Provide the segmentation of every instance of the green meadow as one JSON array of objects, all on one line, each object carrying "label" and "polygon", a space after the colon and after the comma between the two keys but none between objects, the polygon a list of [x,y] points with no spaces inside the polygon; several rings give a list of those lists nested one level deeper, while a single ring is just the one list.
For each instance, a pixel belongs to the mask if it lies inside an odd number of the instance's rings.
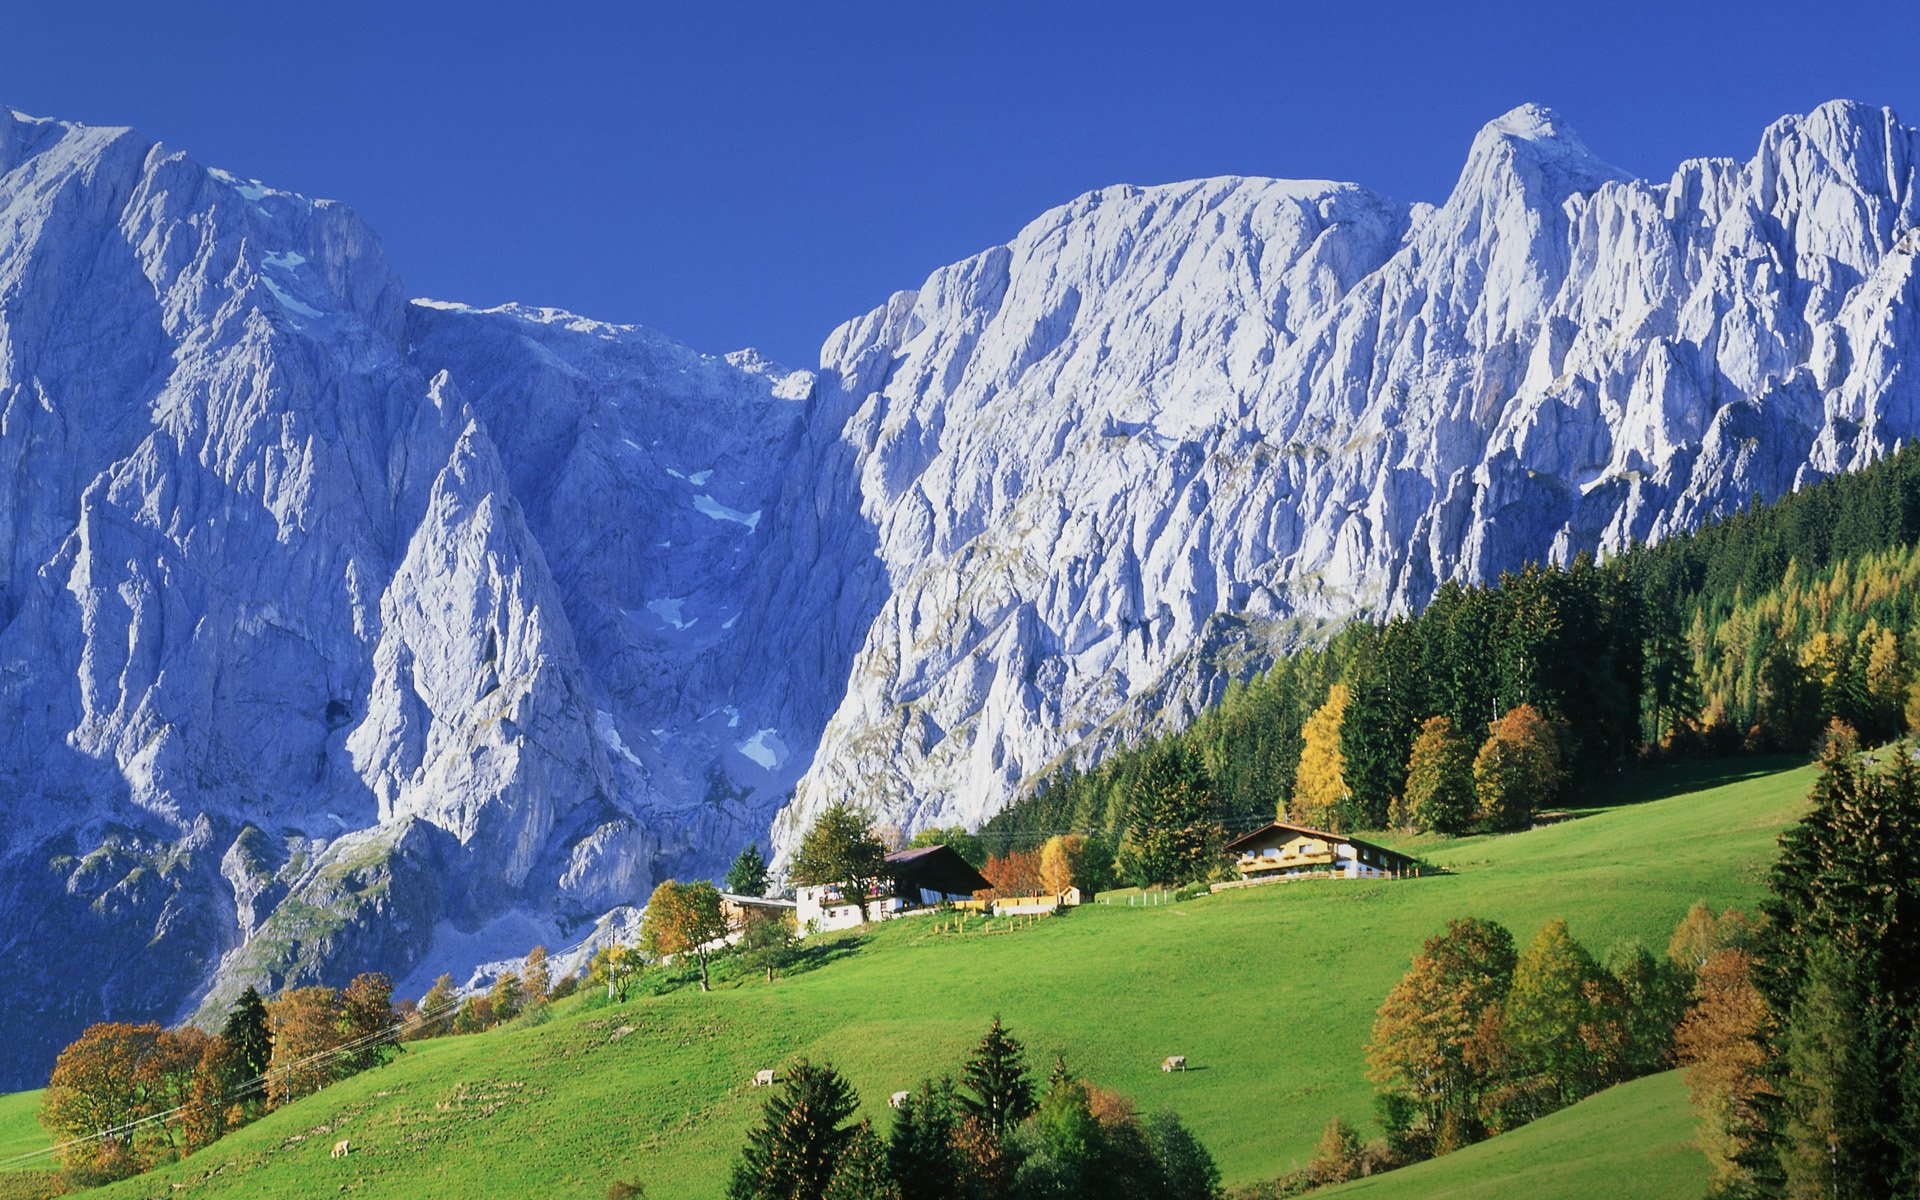
[{"label": "green meadow", "polygon": [[1705,1194],[1708,1178],[1706,1160],[1692,1144],[1693,1119],[1680,1073],[1671,1071],[1623,1084],[1512,1132],[1443,1157],[1315,1194],[1334,1200],[1504,1200],[1513,1196],[1560,1200],[1614,1200],[1629,1193],[1637,1200],[1697,1200]]},{"label": "green meadow", "polygon": [[[1751,907],[1760,897],[1777,834],[1799,814],[1814,774],[1806,767],[1737,776],[1650,774],[1604,793],[1608,803],[1522,834],[1412,843],[1414,850],[1449,873],[1399,881],[1310,881],[1247,889],[1152,908],[1094,905],[1060,917],[955,931],[951,918],[918,917],[813,943],[814,968],[767,983],[762,976],[725,980],[706,996],[690,986],[616,1005],[567,1000],[545,1024],[412,1044],[394,1061],[273,1114],[194,1156],[101,1193],[113,1197],[473,1196],[499,1191],[598,1200],[616,1177],[645,1183],[650,1200],[716,1197],[764,1094],[749,1086],[754,1072],[803,1057],[831,1061],[856,1084],[869,1115],[884,1129],[889,1093],[957,1066],[996,1012],[1027,1046],[1032,1069],[1043,1076],[1058,1053],[1072,1070],[1131,1097],[1142,1110],[1175,1109],[1213,1151],[1230,1185],[1271,1177],[1302,1163],[1334,1113],[1371,1129],[1372,1103],[1361,1057],[1375,1009],[1423,940],[1460,915],[1501,920],[1523,945],[1544,922],[1559,916],[1598,954],[1625,938],[1662,950],[1673,926],[1694,901]],[[1484,1181],[1511,1175],[1519,1194],[1589,1196],[1588,1185],[1657,1158],[1662,1194],[1697,1195],[1702,1172],[1676,1076],[1633,1083],[1462,1154],[1358,1185],[1369,1195],[1491,1195]],[[17,1145],[34,1140],[29,1097],[0,1100],[0,1136]],[[1167,1075],[1158,1066],[1167,1054],[1186,1055],[1192,1070]],[[329,1157],[341,1137],[354,1145],[345,1159]]]}]

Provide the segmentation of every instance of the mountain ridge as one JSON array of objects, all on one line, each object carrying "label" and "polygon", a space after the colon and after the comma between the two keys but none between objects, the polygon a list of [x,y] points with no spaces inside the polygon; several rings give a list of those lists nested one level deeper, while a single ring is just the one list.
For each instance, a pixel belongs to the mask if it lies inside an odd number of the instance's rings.
[{"label": "mountain ridge", "polygon": [[33,970],[0,994],[25,1084],[87,1019],[212,1011],[240,985],[474,967],[532,935],[583,947],[620,929],[658,877],[716,872],[739,843],[769,832],[781,852],[824,804],[849,797],[901,828],[982,820],[1051,763],[1186,717],[1321,622],[1418,606],[1440,581],[1652,537],[1872,459],[1920,427],[1913,372],[1920,249],[1916,134],[1887,110],[1839,101],[1769,125],[1752,160],[1689,160],[1664,184],[1633,180],[1599,160],[1552,110],[1524,105],[1481,130],[1452,194],[1439,206],[1391,201],[1355,184],[1234,177],[1089,192],[831,331],[818,372],[788,371],[747,350],[721,357],[556,309],[412,300],[353,211],[208,169],[140,135],[0,113],[0,464],[0,710],[13,734],[0,761],[0,895],[20,918],[3,944],[36,962],[62,941],[100,947],[79,985]]}]

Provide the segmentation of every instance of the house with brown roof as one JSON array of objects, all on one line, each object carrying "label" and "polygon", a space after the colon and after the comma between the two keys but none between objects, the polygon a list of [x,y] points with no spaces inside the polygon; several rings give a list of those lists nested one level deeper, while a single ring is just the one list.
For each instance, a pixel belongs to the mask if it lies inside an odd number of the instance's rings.
[{"label": "house with brown roof", "polygon": [[[970,899],[975,891],[988,889],[992,885],[956,851],[944,844],[895,852],[886,856],[885,878],[867,899],[868,920],[883,920],[931,908],[943,902]],[[801,934],[852,927],[862,923],[859,905],[844,896],[838,884],[803,885],[796,889],[796,918]]]},{"label": "house with brown roof", "polygon": [[1417,860],[1405,854],[1344,834],[1275,821],[1228,844],[1224,850],[1234,857],[1234,865],[1242,880],[1297,878],[1312,875],[1352,878],[1389,878],[1411,873],[1419,866]]}]

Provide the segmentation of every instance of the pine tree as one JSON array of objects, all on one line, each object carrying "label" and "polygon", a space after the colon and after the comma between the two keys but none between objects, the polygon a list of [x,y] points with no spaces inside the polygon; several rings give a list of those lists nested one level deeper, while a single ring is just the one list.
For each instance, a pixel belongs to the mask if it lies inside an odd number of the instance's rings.
[{"label": "pine tree", "polygon": [[1023,1046],[1004,1030],[1000,1019],[996,1014],[988,1031],[963,1070],[962,1082],[969,1091],[959,1096],[963,1110],[980,1121],[992,1136],[1001,1138],[1035,1109],[1033,1086],[1026,1072]]},{"label": "pine tree", "polygon": [[825,1200],[902,1200],[902,1193],[889,1170],[886,1146],[874,1132],[869,1121],[862,1120],[850,1133],[835,1165],[833,1174],[824,1194]]},{"label": "pine tree", "polygon": [[737,856],[727,871],[724,882],[724,889],[733,895],[760,897],[765,895],[770,882],[768,865],[755,842],[750,842]]},{"label": "pine tree", "polygon": [[963,1162],[956,1144],[961,1112],[952,1081],[946,1078],[925,1082],[896,1109],[888,1142],[888,1161],[892,1177],[899,1182],[902,1200],[964,1200]]},{"label": "pine tree", "polygon": [[829,1064],[814,1065],[803,1059],[791,1067],[766,1101],[760,1125],[749,1132],[747,1143],[730,1177],[728,1200],[823,1200],[842,1152],[854,1130],[843,1125],[859,1105],[851,1087]]},{"label": "pine tree", "polygon": [[1205,877],[1215,864],[1223,837],[1217,817],[1217,802],[1205,778],[1203,766],[1189,748],[1177,742],[1158,748],[1149,757],[1127,800],[1127,833],[1119,855],[1120,868],[1139,886],[1182,883]]},{"label": "pine tree", "polygon": [[226,1086],[236,1103],[255,1103],[265,1099],[265,1074],[272,1059],[273,1041],[267,1006],[256,989],[249,984],[230,1009],[220,1035],[231,1049],[229,1064],[233,1073]]}]

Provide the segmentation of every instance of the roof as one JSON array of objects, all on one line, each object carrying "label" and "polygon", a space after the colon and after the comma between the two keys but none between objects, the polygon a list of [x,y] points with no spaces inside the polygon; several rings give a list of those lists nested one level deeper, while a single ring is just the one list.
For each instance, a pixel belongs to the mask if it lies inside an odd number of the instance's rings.
[{"label": "roof", "polygon": [[1414,862],[1410,855],[1345,834],[1281,822],[1273,822],[1228,843],[1223,849],[1228,852],[1236,852],[1246,845],[1257,843],[1276,833],[1283,833],[1290,837],[1307,836],[1338,843],[1346,843],[1358,848],[1366,848],[1379,854]]},{"label": "roof", "polygon": [[951,847],[942,844],[899,851],[886,856],[887,873],[898,882],[951,895],[967,895],[992,887],[991,883]]},{"label": "roof", "polygon": [[796,901],[769,897],[753,896],[721,892],[720,897],[724,901],[745,907],[797,908]]}]

